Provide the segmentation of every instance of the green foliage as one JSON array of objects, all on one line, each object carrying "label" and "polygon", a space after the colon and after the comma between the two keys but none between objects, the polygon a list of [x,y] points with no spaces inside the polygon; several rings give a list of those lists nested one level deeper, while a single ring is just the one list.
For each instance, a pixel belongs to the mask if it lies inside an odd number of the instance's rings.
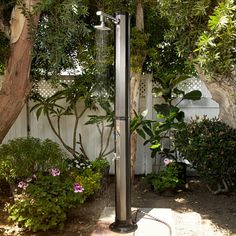
[{"label": "green foliage", "polygon": [[167,190],[174,189],[181,186],[184,182],[179,177],[179,173],[181,170],[179,167],[178,163],[173,162],[166,166],[167,167],[163,170],[159,172],[161,173],[156,174],[152,173],[148,175],[145,178],[148,184],[150,184],[154,191],[159,193],[163,192]]},{"label": "green foliage", "polygon": [[185,159],[189,160],[192,164],[197,170],[202,179],[213,186],[218,184],[222,184],[222,181],[226,183],[230,188],[235,182],[235,174],[236,162],[235,158],[236,148],[236,131],[221,121],[217,119],[210,119],[205,117],[201,120],[198,116],[197,118],[186,124],[176,133],[175,138],[175,146],[184,157]]},{"label": "green foliage", "polygon": [[114,110],[111,103],[107,100],[103,99],[99,99],[98,102],[101,108],[105,111],[105,115],[89,115],[89,121],[88,121],[84,124],[89,125],[89,124],[91,125],[98,124],[96,125],[103,124],[106,122],[107,124],[107,126],[111,126],[111,128],[114,124]]},{"label": "green foliage", "polygon": [[[60,83],[61,89],[50,97],[46,98],[37,93],[32,94],[32,98],[35,102],[35,105],[31,109],[31,111],[36,110],[36,115],[38,119],[42,115],[46,116],[49,122],[50,127],[54,133],[58,138],[64,147],[76,158],[82,157],[84,158],[88,158],[86,153],[83,147],[81,135],[77,135],[78,131],[78,124],[80,119],[84,114],[87,109],[97,109],[95,97],[92,96],[93,88],[93,75],[89,73],[84,73],[77,76],[71,84]],[[72,146],[67,144],[63,139],[61,135],[61,118],[72,114],[75,118],[72,135],[73,142]],[[55,117],[57,123],[54,127],[52,120]],[[85,105],[82,109],[79,109],[78,103]],[[80,149],[80,152],[76,151],[76,145],[79,145]],[[62,106],[60,102],[64,100],[66,104]],[[79,136],[79,141],[77,137],[77,136]]]},{"label": "green foliage", "polygon": [[5,66],[2,64],[0,64],[0,75],[3,75],[4,74]]},{"label": "green foliage", "polygon": [[[31,111],[36,110],[36,115],[38,119],[42,115],[46,116],[52,129],[52,130],[59,139],[63,146],[73,155],[75,159],[89,159],[83,145],[81,136],[78,129],[78,124],[81,118],[88,109],[96,111],[100,107],[104,111],[105,115],[88,115],[89,120],[84,124],[89,125],[96,125],[101,139],[101,147],[98,157],[104,157],[111,153],[114,149],[108,150],[109,144],[113,129],[114,123],[114,114],[113,107],[108,98],[95,97],[93,84],[94,76],[89,73],[83,73],[80,75],[76,76],[75,80],[70,84],[61,83],[61,89],[53,95],[51,97],[45,98],[36,93],[32,95],[32,99],[35,101],[35,105],[31,109]],[[61,118],[72,114],[75,118],[72,136],[73,144],[69,145],[64,141],[61,135]],[[52,119],[56,117],[57,125],[53,125]],[[75,150],[77,144],[79,147],[80,151]],[[60,101],[65,101],[65,104],[62,106]],[[107,127],[108,133],[104,132]],[[103,145],[103,141],[105,141],[106,145]],[[85,106],[81,106],[82,103]]]},{"label": "green foliage", "polygon": [[84,200],[81,193],[74,193],[73,188],[73,181],[69,178],[64,179],[59,176],[37,176],[37,180],[33,184],[29,184],[29,185],[22,195],[9,209],[9,219],[15,222],[18,222],[21,227],[34,231],[42,230],[45,231],[51,228],[57,227],[62,228],[63,227],[63,223],[66,219],[66,213],[75,204],[82,203]]},{"label": "green foliage", "polygon": [[[152,152],[151,156],[154,157],[156,156],[157,152],[164,155],[164,156],[168,157],[174,152],[170,147],[169,151],[163,149],[161,142],[165,138],[171,139],[171,132],[172,132],[181,128],[183,124],[184,120],[184,112],[179,109],[178,105],[181,101],[186,99],[191,100],[199,100],[201,97],[201,92],[196,90],[190,92],[186,94],[182,91],[177,88],[178,83],[188,78],[185,76],[181,76],[177,77],[174,75],[170,74],[164,79],[160,79],[160,87],[154,88],[155,95],[163,99],[163,103],[154,105],[154,109],[156,112],[156,120],[151,120],[143,122],[142,119],[137,118],[142,126],[143,132],[137,131],[146,141],[144,144],[150,143],[151,145],[150,147]],[[146,135],[150,136],[146,139],[146,137]]]},{"label": "green foliage", "polygon": [[166,0],[160,2],[160,10],[161,16],[166,18],[168,20],[169,26],[166,31],[165,38],[167,42],[171,42],[175,44],[178,54],[187,58],[191,54],[195,47],[195,43],[201,34],[207,27],[208,16],[211,12],[215,5],[215,1],[207,0],[200,0],[194,1],[192,0],[182,1]]},{"label": "green foliage", "polygon": [[0,74],[3,74],[4,73],[4,69],[6,65],[6,62],[8,58],[10,52],[9,43],[9,39],[6,38],[4,34],[0,32],[0,46],[1,44],[0,51]]},{"label": "green foliage", "polygon": [[[93,99],[91,95],[92,91],[93,75],[84,73],[75,77],[74,81],[70,84],[60,83],[61,89],[53,95],[51,97],[45,98],[38,94],[34,93],[31,98],[37,103],[31,108],[31,111],[36,110],[37,119],[41,114],[48,115],[53,117],[57,117],[59,118],[65,115],[73,115],[80,116],[80,112],[78,111],[76,106],[78,102],[84,102],[85,106],[90,109],[95,108]],[[60,101],[64,99],[66,100],[66,106],[60,106]]]},{"label": "green foliage", "polygon": [[[45,231],[49,229],[56,228],[62,229],[68,213],[70,209],[78,206],[78,204],[82,204],[87,198],[95,193],[100,187],[100,183],[101,177],[100,173],[95,173],[90,169],[86,169],[82,175],[81,173],[78,177],[76,172],[62,172],[57,175],[37,175],[32,182],[28,182],[28,186],[24,189],[15,201],[13,205],[9,207],[9,219],[15,222],[18,222],[21,227],[35,232],[41,230]],[[75,184],[80,185],[80,192],[75,191]]]},{"label": "green foliage", "polygon": [[93,161],[92,162],[92,168],[95,172],[99,172],[103,174],[104,170],[105,170],[110,167],[110,165],[108,161],[106,160],[108,159],[101,158],[97,158]]},{"label": "green foliage", "polygon": [[139,72],[139,74],[142,70],[142,66],[146,57],[147,53],[147,44],[149,36],[147,33],[141,32],[135,27],[134,26],[131,30],[131,67],[134,72]]},{"label": "green foliage", "polygon": [[84,190],[83,194],[84,194],[87,196],[91,196],[95,194],[101,187],[101,182],[102,174],[99,172],[95,172],[91,169],[86,169],[83,173],[83,175],[78,175],[75,180],[76,180],[76,182],[81,184],[83,186]]},{"label": "green foliage", "polygon": [[85,45],[90,42],[87,37],[90,31],[85,22],[85,17],[87,13],[87,8],[86,1],[76,1],[72,0],[58,1],[44,0],[39,3],[36,8],[37,11],[41,12],[41,17],[35,40],[33,61],[32,64],[33,66],[32,71],[33,77],[37,79],[42,79],[57,78],[61,71],[67,69],[74,69],[78,66],[77,55],[85,53],[85,47],[78,47],[81,45]]},{"label": "green foliage", "polygon": [[198,62],[205,71],[208,76],[229,76],[234,68],[235,62],[235,35],[236,31],[235,22],[235,0],[224,0],[220,1],[210,0],[201,0],[193,1],[195,0],[180,1],[166,0],[160,2],[160,14],[168,21],[169,25],[165,35],[165,41],[173,43],[179,55],[186,59],[189,58],[195,58],[194,62]]},{"label": "green foliage", "polygon": [[134,111],[135,116],[132,119],[130,123],[130,131],[131,133],[133,132],[137,132],[144,140],[146,137],[145,132],[143,130],[142,125],[146,124],[149,125],[150,123],[151,122],[145,119],[145,118],[147,114],[148,111],[147,110],[143,111],[143,112],[139,114]]},{"label": "green foliage", "polygon": [[221,1],[217,7],[214,10],[213,14],[209,17],[208,24],[208,28],[199,38],[197,45],[197,49],[194,51],[198,53],[197,61],[205,70],[208,74],[212,74],[212,73],[224,75],[226,76],[231,74],[234,69],[233,65],[236,63],[236,55],[235,48],[236,40],[235,36],[236,30],[236,8],[234,0],[229,0],[227,1]]},{"label": "green foliage", "polygon": [[135,1],[133,0],[126,1],[122,0],[123,1],[115,0],[98,0],[96,1],[90,1],[90,8],[93,9],[97,10],[101,10],[111,15],[112,15],[117,12],[129,12],[131,15],[134,14],[135,8]]},{"label": "green foliage", "polygon": [[[0,148],[0,177],[6,179],[11,185],[14,201],[15,202],[8,206],[9,219],[18,223],[20,227],[33,231],[46,230],[54,228],[63,228],[69,209],[77,206],[85,201],[89,197],[97,192],[101,187],[101,173],[91,169],[88,165],[82,171],[75,166],[70,166],[70,162],[66,158],[65,153],[60,149],[59,145],[47,139],[43,141],[33,138],[21,138],[10,141],[8,144],[3,144]],[[18,180],[17,188],[14,187]]]},{"label": "green foliage", "polygon": [[[100,143],[100,150],[98,156],[99,159],[102,159],[114,151],[114,148],[109,149],[109,145],[110,141],[114,128],[114,109],[112,104],[105,98],[98,98],[98,103],[102,109],[105,113],[106,114],[100,115],[89,115],[89,120],[84,124],[89,125],[96,125],[97,128],[99,133],[101,142]],[[105,141],[105,145],[103,145],[104,140]]]},{"label": "green foliage", "polygon": [[5,179],[9,182],[13,182],[22,178],[26,178],[33,175],[34,173],[47,171],[48,169],[53,167],[56,168],[65,169],[66,165],[65,161],[66,155],[61,149],[58,144],[48,139],[43,141],[32,137],[28,138],[20,138],[14,139],[5,144],[0,145],[0,177]]}]

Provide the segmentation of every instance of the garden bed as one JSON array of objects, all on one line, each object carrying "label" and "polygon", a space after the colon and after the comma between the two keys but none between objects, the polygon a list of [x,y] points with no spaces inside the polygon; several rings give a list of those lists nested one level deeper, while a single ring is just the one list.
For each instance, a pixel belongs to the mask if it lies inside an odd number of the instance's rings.
[{"label": "garden bed", "polygon": [[[169,192],[163,193],[161,196],[150,191],[139,181],[137,181],[132,190],[132,206],[138,207],[169,208],[178,213],[189,214],[189,212],[195,212],[200,214],[206,228],[211,230],[212,234],[206,236],[231,236],[236,235],[236,194],[232,193],[227,195],[212,195],[202,183],[197,179],[191,179],[189,183],[189,189],[185,191],[179,191],[174,194]],[[19,228],[9,224],[6,219],[6,214],[3,210],[4,203],[10,199],[5,194],[1,196],[0,207],[0,236],[6,235],[41,236],[63,236],[67,235],[74,236],[89,236],[94,229],[104,207],[110,207],[114,206],[114,191],[115,193],[114,183],[112,182],[104,193],[93,200],[89,200],[84,204],[75,209],[70,213],[64,230],[60,231],[55,230],[46,232],[30,233],[22,233]]]}]

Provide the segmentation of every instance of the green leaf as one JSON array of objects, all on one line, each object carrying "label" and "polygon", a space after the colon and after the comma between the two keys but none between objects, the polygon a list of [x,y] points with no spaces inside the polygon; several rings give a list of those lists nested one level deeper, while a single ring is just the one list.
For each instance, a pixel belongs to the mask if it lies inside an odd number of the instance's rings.
[{"label": "green leaf", "polygon": [[136,129],[136,131],[144,140],[146,137],[145,132],[141,129]]},{"label": "green leaf", "polygon": [[41,107],[36,111],[36,115],[37,119],[38,120],[42,112],[43,108],[44,107]]},{"label": "green leaf", "polygon": [[156,149],[160,147],[162,145],[159,143],[153,145],[152,146],[151,144],[150,149]]},{"label": "green leaf", "polygon": [[157,97],[159,97],[163,95],[163,89],[161,88],[153,88],[153,91]]},{"label": "green leaf", "polygon": [[34,105],[30,110],[31,112],[41,106],[43,105],[40,103],[38,103]]},{"label": "green leaf", "polygon": [[179,122],[182,122],[184,120],[185,114],[183,111],[181,111],[177,113],[176,118]]},{"label": "green leaf", "polygon": [[184,91],[177,89],[179,88],[174,88],[173,91],[174,94],[179,95],[184,95]]},{"label": "green leaf", "polygon": [[184,95],[183,99],[194,100],[200,100],[202,95],[202,93],[198,90],[194,90]]},{"label": "green leaf", "polygon": [[158,151],[158,149],[154,149],[153,151],[152,149],[151,158],[155,158]]},{"label": "green leaf", "polygon": [[151,136],[152,138],[153,134],[152,130],[148,127],[147,126],[143,126],[143,130],[150,136]]},{"label": "green leaf", "polygon": [[155,103],[154,108],[157,113],[160,113],[166,116],[169,114],[170,110],[170,106],[167,104],[156,104]]}]

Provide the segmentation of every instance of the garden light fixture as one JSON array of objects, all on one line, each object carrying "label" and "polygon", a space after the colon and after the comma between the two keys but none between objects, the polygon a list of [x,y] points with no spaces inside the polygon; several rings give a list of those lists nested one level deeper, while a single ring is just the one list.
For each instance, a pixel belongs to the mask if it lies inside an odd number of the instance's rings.
[{"label": "garden light fixture", "polygon": [[110,230],[120,233],[127,233],[135,231],[137,229],[137,225],[133,223],[131,212],[131,171],[130,148],[130,75],[130,18],[128,13],[116,13],[116,18],[100,11],[96,12],[100,17],[101,24],[95,27],[96,29],[103,30],[108,30],[109,28],[105,26],[105,21],[108,19],[112,21],[115,25],[115,78],[116,82],[115,93],[115,175],[116,179],[115,196],[115,222],[110,225]]}]

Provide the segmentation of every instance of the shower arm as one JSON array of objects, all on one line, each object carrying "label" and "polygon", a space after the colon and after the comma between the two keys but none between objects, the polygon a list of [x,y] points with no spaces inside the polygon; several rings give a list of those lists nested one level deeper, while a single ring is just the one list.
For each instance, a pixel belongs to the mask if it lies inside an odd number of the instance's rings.
[{"label": "shower arm", "polygon": [[108,19],[112,20],[113,23],[117,25],[118,23],[119,25],[119,20],[112,16],[101,11],[97,11],[96,13],[99,17],[100,15],[100,21],[103,22],[104,22],[104,16],[107,20]]}]

